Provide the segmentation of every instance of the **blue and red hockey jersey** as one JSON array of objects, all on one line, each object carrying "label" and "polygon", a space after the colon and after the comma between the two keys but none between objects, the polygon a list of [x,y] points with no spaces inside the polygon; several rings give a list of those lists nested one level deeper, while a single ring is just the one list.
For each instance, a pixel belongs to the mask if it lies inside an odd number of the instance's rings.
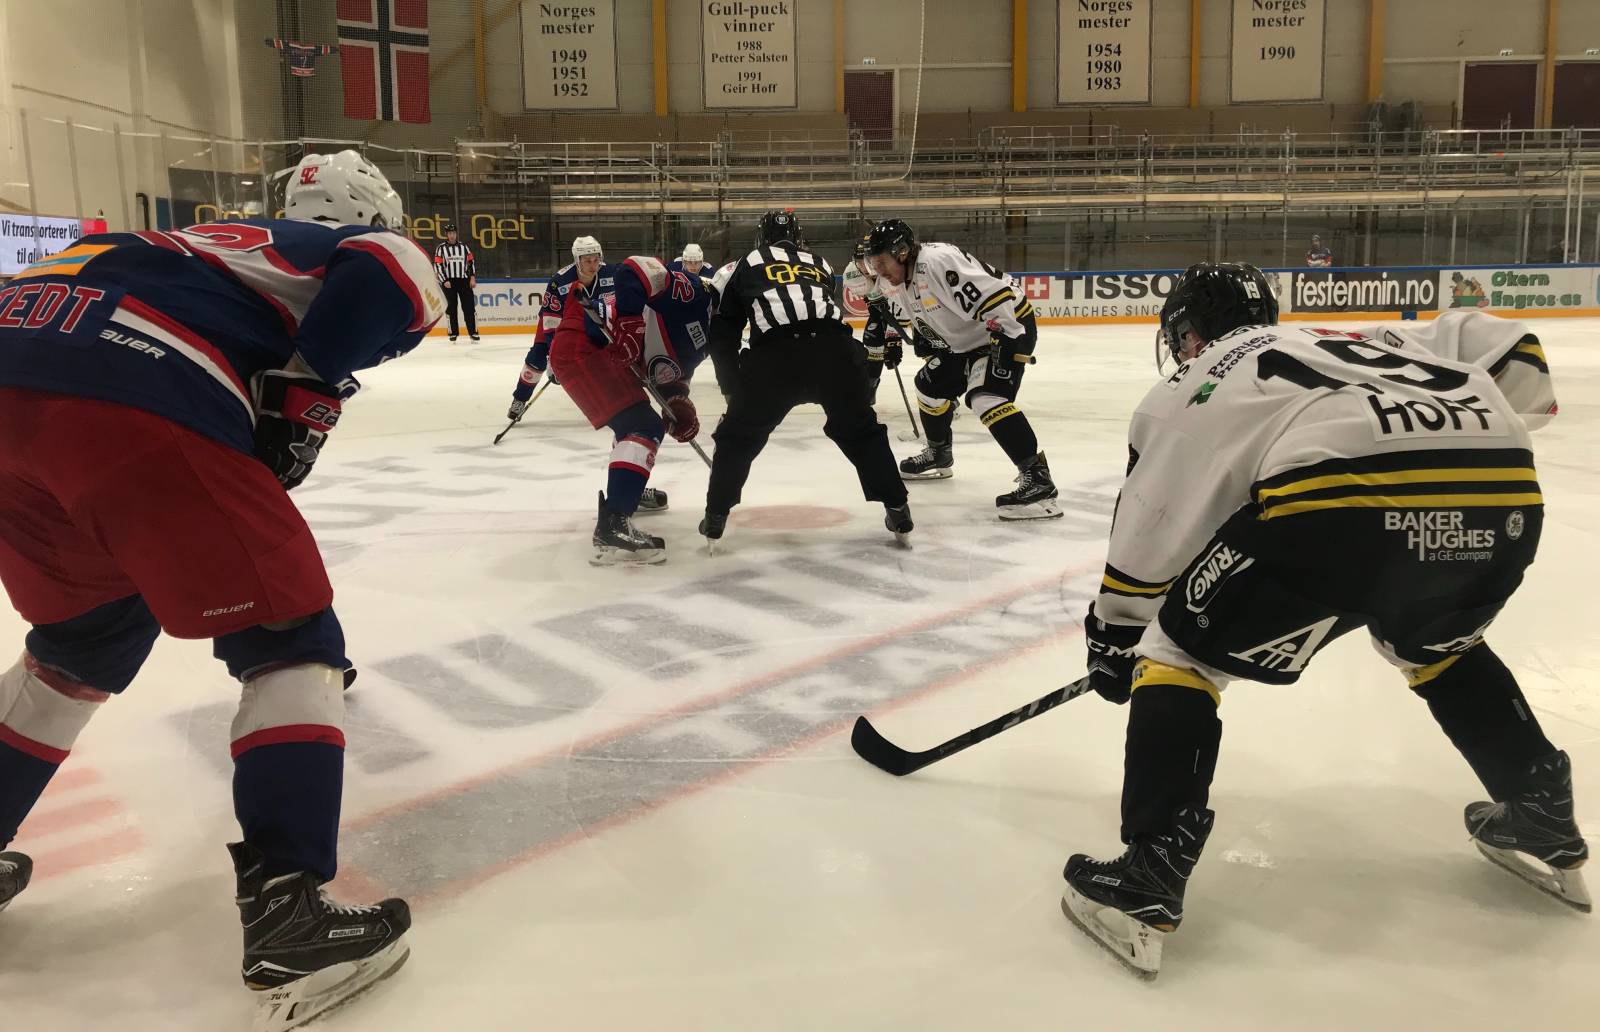
[{"label": "blue and red hockey jersey", "polygon": [[250,220],[195,225],[182,230],[94,234],[24,269],[0,293],[0,385],[101,399],[149,410],[244,451],[251,451],[255,414],[249,385],[255,373],[284,367],[293,355],[330,385],[412,349],[444,312],[444,300],[427,254],[408,238],[379,228],[335,226],[300,220]]}]

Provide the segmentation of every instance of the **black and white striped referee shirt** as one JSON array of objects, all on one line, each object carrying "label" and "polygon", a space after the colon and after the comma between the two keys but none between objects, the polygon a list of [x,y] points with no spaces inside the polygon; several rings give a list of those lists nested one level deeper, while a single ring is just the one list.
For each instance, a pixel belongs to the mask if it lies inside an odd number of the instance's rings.
[{"label": "black and white striped referee shirt", "polygon": [[780,246],[763,246],[718,270],[711,283],[717,298],[717,309],[712,326],[712,338],[730,333],[736,341],[748,321],[751,325],[751,343],[754,348],[773,330],[810,322],[830,322],[843,324],[843,312],[835,298],[834,272],[826,260],[803,249]]},{"label": "black and white striped referee shirt", "polygon": [[435,248],[434,255],[435,271],[441,283],[455,279],[468,279],[475,276],[474,257],[469,247],[463,242],[454,243],[442,242]]}]

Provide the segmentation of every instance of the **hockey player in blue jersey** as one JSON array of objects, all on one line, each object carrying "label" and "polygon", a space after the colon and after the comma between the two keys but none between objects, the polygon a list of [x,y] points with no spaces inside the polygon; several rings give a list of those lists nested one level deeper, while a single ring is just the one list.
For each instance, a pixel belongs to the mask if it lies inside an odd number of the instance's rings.
[{"label": "hockey player in blue jersey", "polygon": [[[428,255],[401,234],[400,200],[381,173],[354,151],[304,157],[286,187],[285,219],[211,223],[176,230],[96,234],[26,268],[0,292],[0,577],[16,609],[32,626],[21,658],[0,676],[0,850],[7,846],[96,709],[131,684],[161,630],[181,638],[207,638],[243,691],[232,729],[234,804],[243,840],[231,845],[244,933],[243,977],[256,996],[259,1030],[294,1028],[392,972],[407,956],[408,907],[398,899],[355,908],[330,905],[320,887],[335,874],[344,751],[343,692],[353,675],[317,542],[287,493],[307,476],[338,419],[352,373],[411,351],[445,310]],[[25,888],[32,865],[22,852],[0,853],[0,909]]]},{"label": "hockey player in blue jersey", "polygon": [[[512,422],[520,419],[530,403],[535,387],[548,368],[550,347],[555,331],[560,325],[567,300],[576,291],[580,297],[593,299],[614,289],[615,269],[604,262],[603,250],[597,239],[588,236],[575,239],[572,246],[573,262],[561,269],[548,281],[539,312],[534,342],[526,356],[507,416]],[[596,341],[601,340],[596,330]]]},{"label": "hockey player in blue jersey", "polygon": [[[593,537],[593,565],[625,563],[655,564],[666,559],[664,539],[640,532],[631,520],[649,494],[652,511],[666,509],[666,493],[647,486],[660,442],[668,432],[679,442],[692,441],[700,429],[697,412],[689,394],[689,380],[706,351],[711,300],[700,278],[684,273],[669,273],[656,258],[635,255],[615,267],[615,290],[592,303],[569,299],[550,351],[551,369],[595,429],[609,428],[615,435]],[[667,405],[666,421],[654,408],[639,381],[647,376]]]}]

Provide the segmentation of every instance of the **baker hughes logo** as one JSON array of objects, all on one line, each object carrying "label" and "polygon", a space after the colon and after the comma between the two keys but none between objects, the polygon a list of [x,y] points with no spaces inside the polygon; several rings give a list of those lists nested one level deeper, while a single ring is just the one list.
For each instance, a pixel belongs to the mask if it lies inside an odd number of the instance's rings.
[{"label": "baker hughes logo", "polygon": [[[1492,557],[1497,535],[1494,529],[1464,527],[1464,512],[1458,510],[1435,511],[1388,511],[1384,513],[1384,530],[1405,534],[1407,548],[1414,551],[1420,561],[1455,561],[1482,562]],[[1515,526],[1514,539],[1522,533],[1522,518],[1520,513],[1515,513],[1516,520],[1508,520],[1508,532]]]},{"label": "baker hughes logo", "polygon": [[1295,271],[1293,279],[1293,310],[1298,311],[1322,312],[1436,310],[1438,306],[1438,283],[1434,274],[1424,272],[1356,271],[1312,271]]}]

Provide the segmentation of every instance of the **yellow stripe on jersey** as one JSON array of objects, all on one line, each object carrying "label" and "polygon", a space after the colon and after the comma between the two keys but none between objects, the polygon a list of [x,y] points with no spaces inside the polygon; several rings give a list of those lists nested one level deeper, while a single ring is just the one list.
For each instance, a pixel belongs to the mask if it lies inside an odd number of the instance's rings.
[{"label": "yellow stripe on jersey", "polygon": [[1527,467],[1475,467],[1471,468],[1446,468],[1365,473],[1346,473],[1323,475],[1270,488],[1260,489],[1257,493],[1258,500],[1263,501],[1271,498],[1310,492],[1327,488],[1347,486],[1378,486],[1402,484],[1445,482],[1489,482],[1537,480],[1535,469]]},{"label": "yellow stripe on jersey", "polygon": [[37,260],[15,275],[12,279],[17,279],[49,275],[70,276],[78,274],[86,264],[96,256],[117,246],[113,244],[77,244],[48,257]]},{"label": "yellow stripe on jersey", "polygon": [[1408,686],[1413,689],[1432,681],[1460,659],[1462,655],[1453,655],[1435,663],[1413,668],[1406,672]]},{"label": "yellow stripe on jersey", "polygon": [[931,416],[941,416],[950,410],[953,403],[947,400],[936,406],[931,406],[924,402],[919,398],[918,405],[919,409],[924,413]]},{"label": "yellow stripe on jersey", "polygon": [[1220,706],[1220,691],[1215,684],[1191,670],[1171,666],[1147,659],[1142,659],[1135,668],[1130,693],[1142,687],[1158,684],[1165,684],[1191,688],[1202,691],[1209,695],[1215,705]]},{"label": "yellow stripe on jersey", "polygon": [[980,304],[974,314],[974,320],[981,319],[990,311],[1006,301],[1015,301],[1015,294],[1008,286],[998,291]]},{"label": "yellow stripe on jersey", "polygon": [[1524,354],[1535,358],[1542,363],[1548,364],[1544,351],[1538,342],[1520,344],[1513,349],[1514,353]]},{"label": "yellow stripe on jersey", "polygon": [[1020,306],[1016,309],[1014,314],[1016,318],[1021,319],[1034,314],[1034,309],[1029,301],[1024,299]]},{"label": "yellow stripe on jersey", "polygon": [[1161,585],[1137,586],[1125,582],[1106,573],[1102,580],[1102,586],[1123,594],[1151,597],[1159,597],[1167,592],[1173,582],[1169,581]]},{"label": "yellow stripe on jersey", "polygon": [[1410,495],[1387,495],[1371,494],[1297,501],[1277,504],[1264,512],[1257,518],[1263,520],[1305,512],[1342,507],[1415,509],[1420,508],[1456,508],[1542,505],[1542,495],[1536,491],[1527,493]]}]

